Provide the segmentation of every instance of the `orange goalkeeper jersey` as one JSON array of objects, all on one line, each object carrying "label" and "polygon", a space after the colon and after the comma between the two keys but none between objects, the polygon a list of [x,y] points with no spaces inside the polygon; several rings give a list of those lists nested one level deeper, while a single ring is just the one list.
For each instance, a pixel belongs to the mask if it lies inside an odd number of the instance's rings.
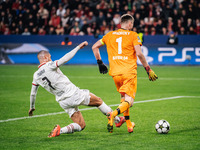
[{"label": "orange goalkeeper jersey", "polygon": [[112,31],[106,34],[100,41],[102,44],[106,44],[107,48],[108,58],[110,67],[109,74],[109,75],[113,76],[123,74],[128,74],[132,73],[136,74],[137,72],[137,62],[136,52],[134,46],[137,45],[142,45],[142,44],[138,35],[136,32],[131,31],[123,29],[117,29],[119,30]]}]

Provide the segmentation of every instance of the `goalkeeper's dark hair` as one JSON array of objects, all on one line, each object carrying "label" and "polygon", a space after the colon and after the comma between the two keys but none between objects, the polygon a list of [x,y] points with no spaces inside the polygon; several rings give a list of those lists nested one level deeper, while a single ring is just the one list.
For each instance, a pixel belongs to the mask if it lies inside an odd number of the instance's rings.
[{"label": "goalkeeper's dark hair", "polygon": [[133,21],[134,23],[134,19],[133,16],[132,16],[129,14],[125,14],[121,16],[121,24],[126,23],[129,21]]}]

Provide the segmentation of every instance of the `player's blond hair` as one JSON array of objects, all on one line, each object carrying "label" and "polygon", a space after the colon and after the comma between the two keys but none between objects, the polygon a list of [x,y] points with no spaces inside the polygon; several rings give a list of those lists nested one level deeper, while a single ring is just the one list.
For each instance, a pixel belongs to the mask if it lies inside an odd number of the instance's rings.
[{"label": "player's blond hair", "polygon": [[132,16],[129,14],[125,14],[121,16],[121,24],[126,23],[129,21],[133,21],[134,23],[134,19],[133,16]]},{"label": "player's blond hair", "polygon": [[49,52],[45,50],[40,50],[42,51],[38,52],[37,56],[38,60],[39,60],[45,56],[45,55],[50,54]]}]

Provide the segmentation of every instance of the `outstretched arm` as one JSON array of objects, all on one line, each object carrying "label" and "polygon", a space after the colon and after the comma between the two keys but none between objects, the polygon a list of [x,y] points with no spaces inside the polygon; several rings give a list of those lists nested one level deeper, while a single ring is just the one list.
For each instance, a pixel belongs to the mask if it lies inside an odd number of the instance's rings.
[{"label": "outstretched arm", "polygon": [[80,44],[75,48],[68,53],[66,54],[61,58],[57,61],[57,66],[60,66],[64,64],[73,58],[76,53],[77,53],[79,49],[81,49],[89,44],[87,43],[89,42],[85,41]]},{"label": "outstretched arm", "polygon": [[37,91],[39,86],[33,85],[32,86],[30,98],[30,103],[29,116],[32,116],[33,114],[34,109],[35,111],[35,103]]},{"label": "outstretched arm", "polygon": [[147,62],[145,57],[142,52],[141,49],[140,45],[135,45],[134,48],[135,46],[136,54],[140,60],[147,73],[149,77],[150,82],[151,81],[154,81],[159,78],[157,76],[152,69],[150,67]]},{"label": "outstretched arm", "polygon": [[100,52],[99,53],[99,48],[103,46],[103,45],[100,41],[100,40],[96,42],[92,47],[93,52],[95,57],[97,61],[97,65],[98,63],[100,73],[103,73],[104,74],[108,72],[108,69],[107,68],[101,59]]}]

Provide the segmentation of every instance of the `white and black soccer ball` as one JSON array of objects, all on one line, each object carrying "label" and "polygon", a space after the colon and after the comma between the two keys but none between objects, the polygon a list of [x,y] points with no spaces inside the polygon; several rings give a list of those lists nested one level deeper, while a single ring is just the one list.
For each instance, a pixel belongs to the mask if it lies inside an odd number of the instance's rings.
[{"label": "white and black soccer ball", "polygon": [[165,120],[160,120],[156,123],[155,127],[156,131],[161,134],[167,134],[169,132],[170,128],[170,124]]}]

